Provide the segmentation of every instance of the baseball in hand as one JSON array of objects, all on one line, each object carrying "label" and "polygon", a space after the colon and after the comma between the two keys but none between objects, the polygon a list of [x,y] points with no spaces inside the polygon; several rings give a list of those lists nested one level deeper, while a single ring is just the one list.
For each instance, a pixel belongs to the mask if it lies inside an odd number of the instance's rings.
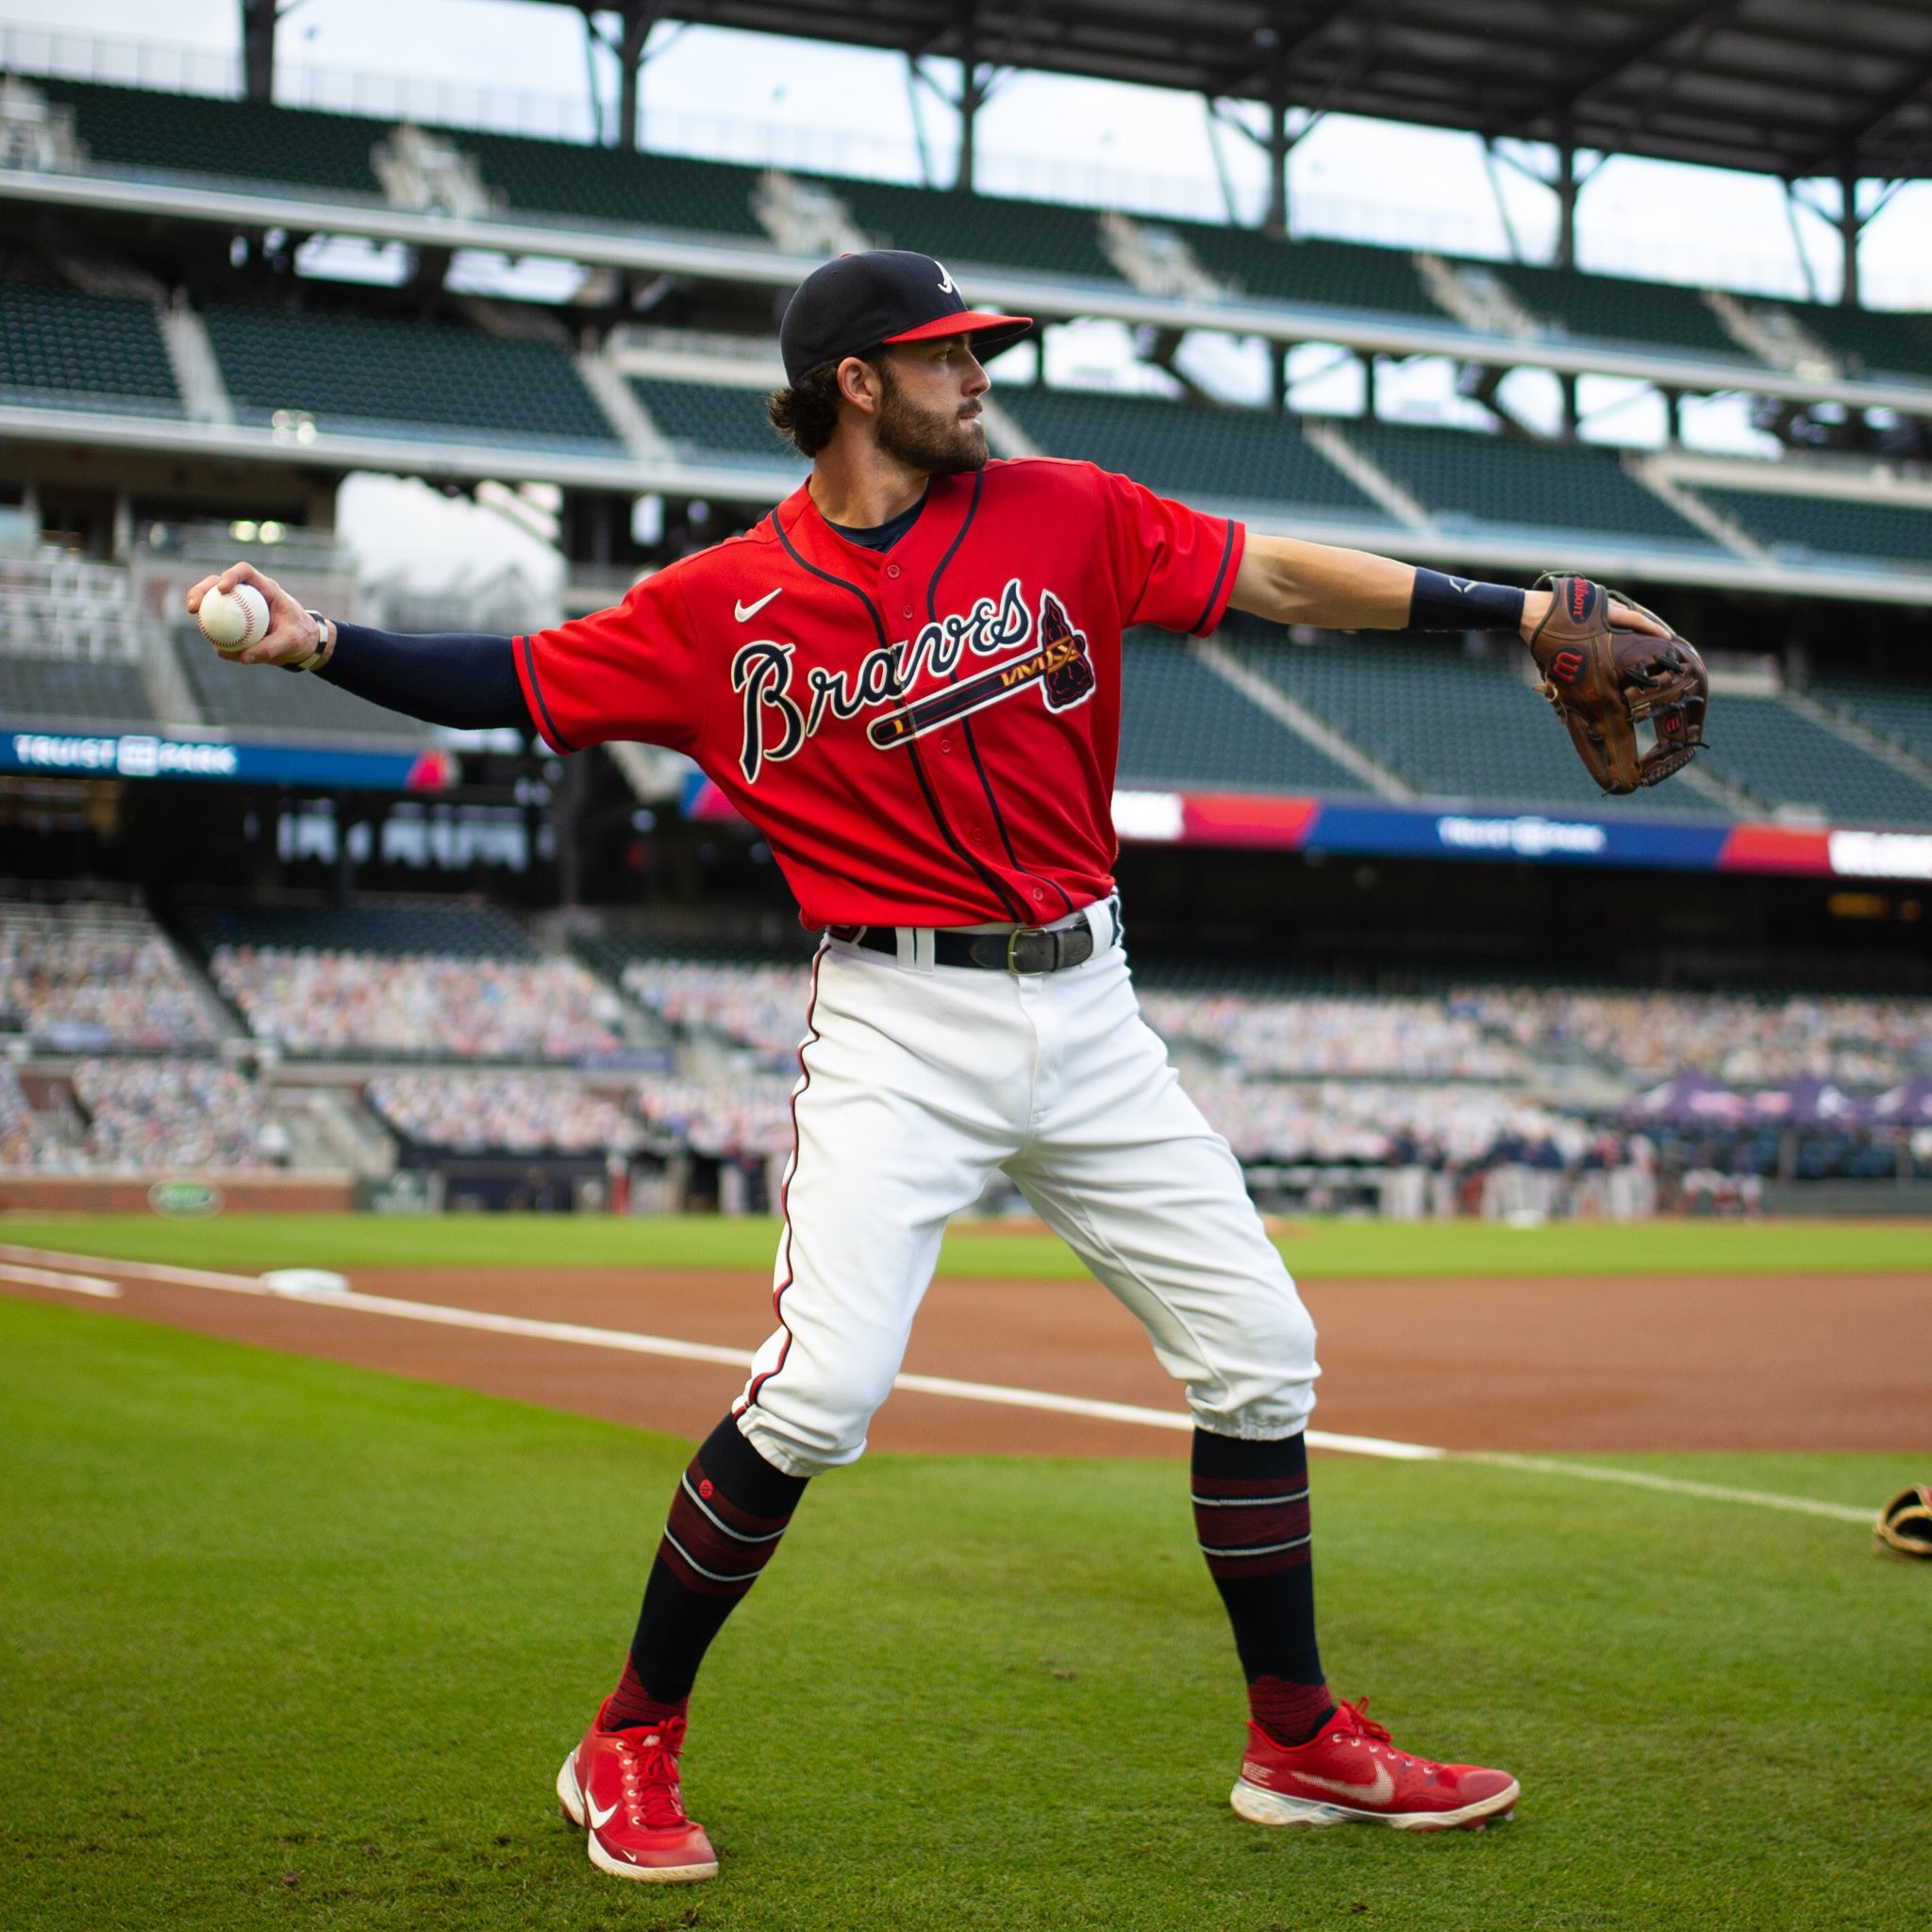
[{"label": "baseball in hand", "polygon": [[200,628],[218,653],[230,658],[262,640],[269,627],[269,608],[263,593],[252,584],[242,583],[227,593],[211,588],[202,599],[198,613]]}]

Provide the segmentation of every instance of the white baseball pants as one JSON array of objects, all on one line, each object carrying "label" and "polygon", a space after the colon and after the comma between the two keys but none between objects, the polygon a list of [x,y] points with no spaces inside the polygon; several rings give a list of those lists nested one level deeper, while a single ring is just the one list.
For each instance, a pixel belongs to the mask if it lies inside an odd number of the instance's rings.
[{"label": "white baseball pants", "polygon": [[1046,975],[934,966],[903,934],[899,960],[827,939],[818,955],[793,1109],[797,1137],[786,1174],[774,1289],[780,1326],[759,1351],[736,1411],[741,1432],[774,1467],[801,1476],[858,1459],[872,1415],[891,1392],[950,1216],[974,1203],[994,1169],[1004,1169],[1037,1212],[1145,1327],[1161,1366],[1182,1383],[1197,1424],[1221,1435],[1271,1440],[1302,1430],[1314,1403],[1313,1326],[1245,1191],[1233,1153],[1182,1091],[1163,1045],[1142,1020],[1108,908],[1088,908],[1099,948],[1087,963]]}]

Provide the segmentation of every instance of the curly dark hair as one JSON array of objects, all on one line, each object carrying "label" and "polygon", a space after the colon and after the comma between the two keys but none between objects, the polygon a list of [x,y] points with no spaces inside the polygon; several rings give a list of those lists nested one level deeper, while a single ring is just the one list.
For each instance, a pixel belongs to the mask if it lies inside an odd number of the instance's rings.
[{"label": "curly dark hair", "polygon": [[[840,393],[837,381],[838,361],[826,361],[809,370],[788,388],[772,392],[767,399],[767,415],[774,428],[788,439],[808,458],[815,458],[830,441],[839,421]],[[864,353],[860,358],[877,369],[883,363],[883,351]]]}]

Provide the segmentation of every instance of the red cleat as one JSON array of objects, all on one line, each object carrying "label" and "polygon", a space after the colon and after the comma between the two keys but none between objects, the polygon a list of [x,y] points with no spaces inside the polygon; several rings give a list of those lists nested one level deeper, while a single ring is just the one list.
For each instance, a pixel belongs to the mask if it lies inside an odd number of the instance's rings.
[{"label": "red cleat", "polygon": [[558,1772],[556,1792],[570,1823],[588,1832],[588,1857],[600,1870],[629,1879],[672,1883],[694,1882],[713,1877],[719,1869],[715,1853],[702,1827],[686,1817],[680,1790],[677,1758],[687,1725],[681,1716],[655,1725],[606,1732],[595,1723]]},{"label": "red cleat", "polygon": [[1479,1829],[1492,1817],[1509,1818],[1521,1790],[1516,1780],[1502,1770],[1438,1763],[1394,1749],[1388,1730],[1367,1717],[1368,1698],[1354,1706],[1343,1702],[1316,1737],[1301,1746],[1283,1747],[1252,1722],[1241,1771],[1231,1794],[1232,1807],[1243,1818],[1264,1824],[1323,1824],[1357,1821],[1410,1830]]}]

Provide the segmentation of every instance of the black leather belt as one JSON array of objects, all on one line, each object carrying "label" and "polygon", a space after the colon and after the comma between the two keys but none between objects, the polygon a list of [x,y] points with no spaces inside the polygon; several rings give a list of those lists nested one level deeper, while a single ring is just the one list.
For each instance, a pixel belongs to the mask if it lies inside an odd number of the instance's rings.
[{"label": "black leather belt", "polygon": [[[960,967],[1030,974],[1050,973],[1083,964],[1094,955],[1094,939],[1090,924],[1083,922],[1054,929],[1024,927],[981,934],[938,930],[933,933],[933,961],[937,966]],[[897,958],[899,951],[896,927],[827,927],[831,938]],[[1108,903],[1116,941],[1121,930],[1117,903]]]}]

